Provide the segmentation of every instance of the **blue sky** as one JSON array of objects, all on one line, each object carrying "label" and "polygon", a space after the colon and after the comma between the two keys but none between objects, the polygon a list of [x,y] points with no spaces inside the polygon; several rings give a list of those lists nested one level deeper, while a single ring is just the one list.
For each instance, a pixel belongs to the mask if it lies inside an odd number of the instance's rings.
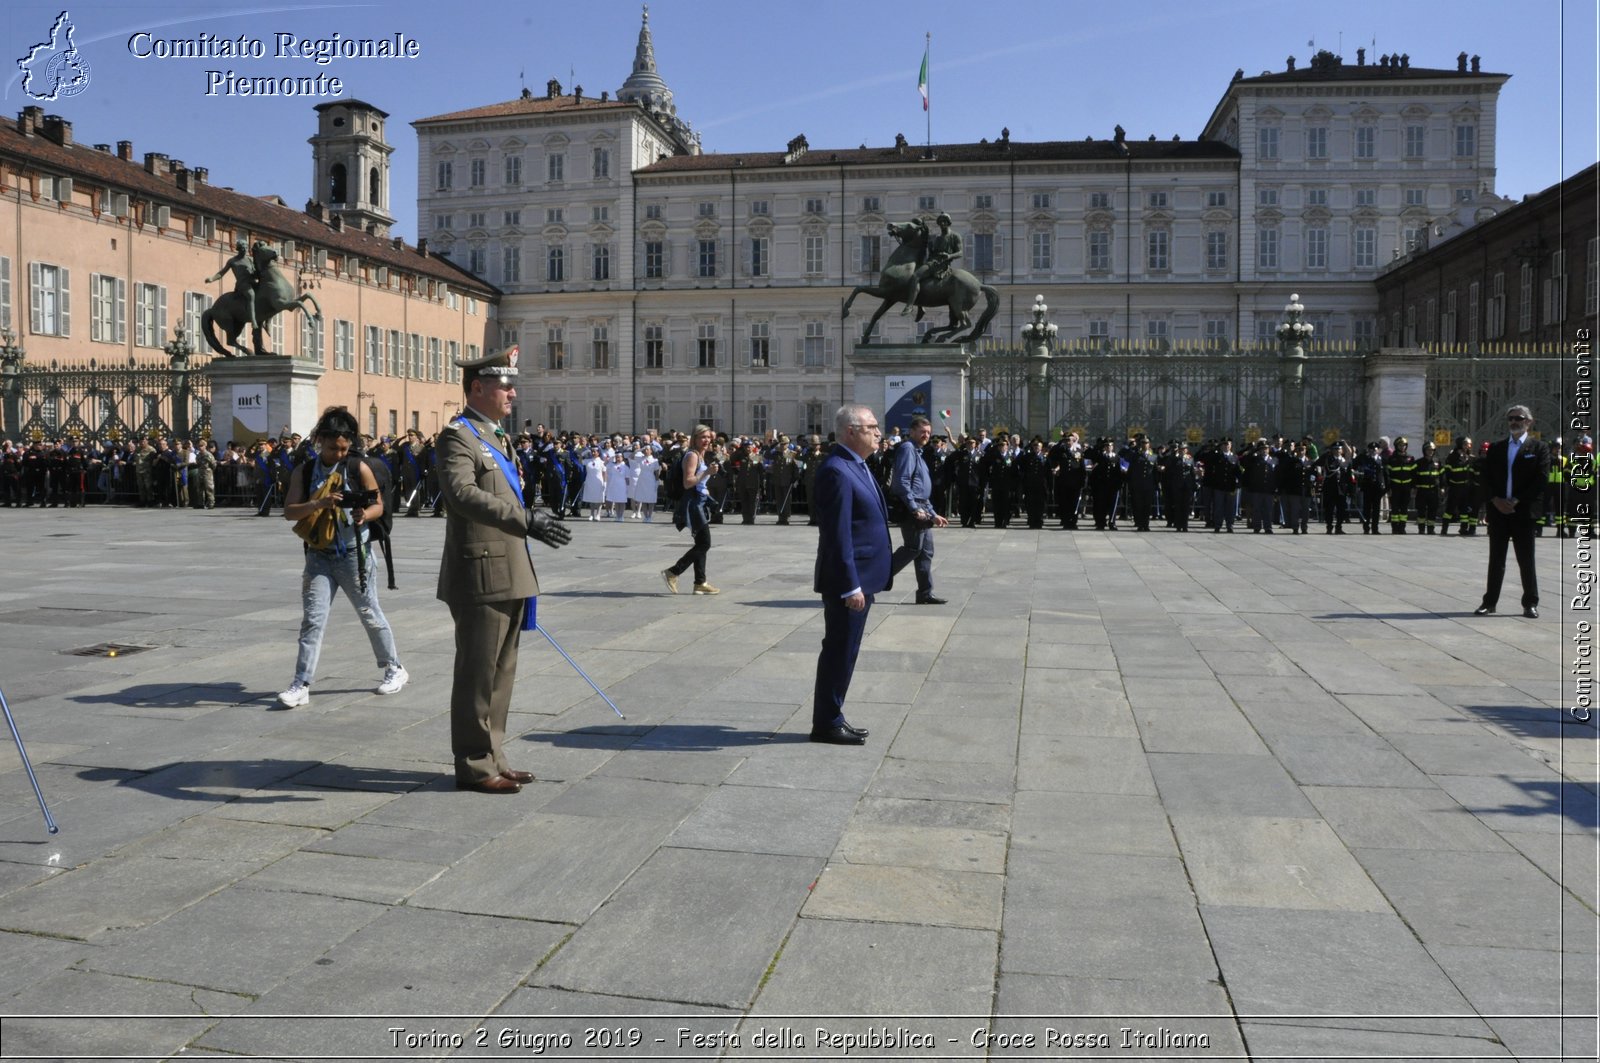
[{"label": "blue sky", "polygon": [[[798,5],[724,0],[656,0],[649,6],[659,69],[709,151],[777,150],[799,132],[816,148],[890,144],[898,132],[919,143],[926,127],[915,85],[926,33],[932,32],[933,140],[994,139],[1004,127],[1023,140],[1101,138],[1121,123],[1132,137],[1196,137],[1235,72],[1281,71],[1292,53],[1303,67],[1315,48],[1335,51],[1354,64],[1356,47],[1367,47],[1369,63],[1383,53],[1409,53],[1413,65],[1452,68],[1459,51],[1481,55],[1483,70],[1513,75],[1500,96],[1497,191],[1517,197],[1543,189],[1597,159],[1597,27],[1593,0],[1528,0],[1513,9],[1501,0],[1198,3],[1134,0],[1120,8],[1074,0],[993,0],[983,3],[814,0]],[[621,0],[471,0],[328,5],[130,0],[67,3],[91,81],[81,94],[41,106],[70,120],[81,143],[132,141],[137,158],[153,150],[210,169],[212,182],[302,205],[312,192],[308,139],[315,131],[314,105],[332,98],[249,98],[207,94],[207,70],[233,70],[241,76],[325,75],[342,79],[345,93],[389,111],[397,233],[415,239],[416,144],[409,123],[419,118],[514,98],[524,83],[539,93],[552,75],[593,95],[617,89],[629,73],[640,20],[640,3]],[[6,120],[27,104],[15,62],[47,35],[64,1],[9,0],[0,16]],[[302,38],[407,36],[421,51],[415,59],[339,59],[327,65],[271,56],[279,32]],[[136,59],[128,39],[142,30],[160,39],[245,36],[265,43],[268,58]]]}]

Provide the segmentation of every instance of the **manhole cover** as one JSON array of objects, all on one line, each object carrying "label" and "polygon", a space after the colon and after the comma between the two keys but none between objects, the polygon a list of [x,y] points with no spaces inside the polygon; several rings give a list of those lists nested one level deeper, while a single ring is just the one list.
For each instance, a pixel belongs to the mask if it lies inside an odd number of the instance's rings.
[{"label": "manhole cover", "polygon": [[83,657],[118,657],[131,655],[154,649],[154,646],[110,642],[68,650],[60,651],[64,654]]}]

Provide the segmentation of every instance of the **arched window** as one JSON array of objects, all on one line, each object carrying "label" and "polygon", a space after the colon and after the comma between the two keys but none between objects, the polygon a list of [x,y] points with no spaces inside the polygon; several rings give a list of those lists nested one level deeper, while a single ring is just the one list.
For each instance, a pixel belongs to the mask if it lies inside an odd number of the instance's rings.
[{"label": "arched window", "polygon": [[371,169],[369,176],[369,202],[375,205],[381,203],[380,194],[380,174],[378,168],[375,167]]},{"label": "arched window", "polygon": [[329,199],[330,203],[343,204],[346,200],[347,183],[346,168],[342,163],[336,163],[330,169],[330,184]]}]

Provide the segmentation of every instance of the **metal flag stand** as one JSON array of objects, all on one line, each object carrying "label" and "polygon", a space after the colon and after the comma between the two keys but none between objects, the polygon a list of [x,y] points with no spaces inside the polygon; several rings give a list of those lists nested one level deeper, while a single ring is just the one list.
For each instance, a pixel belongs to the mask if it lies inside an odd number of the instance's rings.
[{"label": "metal flag stand", "polygon": [[612,709],[618,717],[625,720],[625,716],[610,698],[584,671],[576,662],[537,621],[537,596],[527,598],[522,629],[525,631],[532,630],[542,634],[555,649]]},{"label": "metal flag stand", "polygon": [[49,834],[57,834],[59,829],[50,814],[16,724],[2,692],[0,692],[0,707],[3,711],[23,764],[38,801]]}]

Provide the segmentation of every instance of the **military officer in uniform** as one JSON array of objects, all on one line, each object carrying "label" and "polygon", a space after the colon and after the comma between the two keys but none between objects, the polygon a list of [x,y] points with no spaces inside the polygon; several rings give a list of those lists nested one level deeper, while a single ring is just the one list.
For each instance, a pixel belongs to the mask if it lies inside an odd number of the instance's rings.
[{"label": "military officer in uniform", "polygon": [[456,628],[456,650],[451,701],[451,738],[457,788],[493,794],[515,793],[534,776],[509,766],[502,747],[527,599],[537,595],[538,584],[527,539],[534,538],[556,549],[570,539],[570,532],[550,514],[529,508],[530,497],[501,421],[509,415],[516,396],[517,347],[457,364],[463,371],[465,409],[441,434],[437,444],[437,461],[447,518],[437,597],[449,605]]}]

